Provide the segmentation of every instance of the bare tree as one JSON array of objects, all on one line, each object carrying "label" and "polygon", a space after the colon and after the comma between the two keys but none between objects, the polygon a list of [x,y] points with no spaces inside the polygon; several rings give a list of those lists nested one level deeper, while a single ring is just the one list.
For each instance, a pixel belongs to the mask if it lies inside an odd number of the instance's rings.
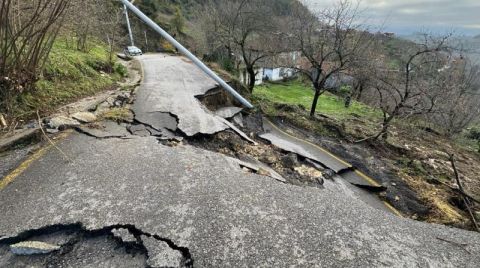
[{"label": "bare tree", "polygon": [[270,1],[254,0],[235,0],[231,1],[211,1],[205,8],[200,17],[202,18],[206,37],[204,38],[210,46],[211,51],[220,48],[225,49],[233,62],[238,56],[243,64],[248,75],[248,81],[247,86],[251,92],[255,86],[256,66],[259,61],[277,52],[274,48],[275,42],[272,42],[275,32],[274,14],[272,12],[269,5]]},{"label": "bare tree", "polygon": [[472,124],[474,120],[480,117],[480,67],[472,65],[470,61],[462,56],[459,56],[452,59],[450,63],[440,70],[440,74],[436,82],[437,86],[442,89],[442,97],[438,99],[434,112],[427,117],[439,127],[444,130],[445,135],[449,137],[460,133],[466,128]]},{"label": "bare tree", "polygon": [[67,24],[65,28],[68,32],[67,36],[71,36],[72,42],[74,44],[74,48],[80,51],[88,52],[89,48],[88,43],[89,37],[94,36],[98,29],[98,25],[100,21],[100,14],[102,9],[97,0],[82,0],[84,1],[70,0],[71,4],[69,8],[66,13],[67,19],[66,17]]},{"label": "bare tree", "polygon": [[122,27],[124,20],[123,8],[115,3],[111,1],[102,1],[103,3],[97,2],[99,10],[97,14],[99,14],[102,18],[97,26],[100,32],[97,32],[97,36],[102,38],[108,45],[109,61],[108,72],[113,72],[113,68],[115,63],[115,51],[120,43],[126,39],[126,34]]},{"label": "bare tree", "polygon": [[369,46],[364,49],[361,53],[358,53],[356,59],[350,68],[349,73],[354,77],[354,81],[351,94],[352,98],[358,101],[366,101],[370,105],[374,106],[376,104],[374,99],[372,102],[369,98],[369,94],[371,91],[372,86],[375,81],[375,71],[378,67],[382,66],[382,62],[385,60],[384,56],[380,53],[382,44],[376,37],[372,35],[371,40]]},{"label": "bare tree", "polygon": [[25,1],[3,0],[0,4],[0,108],[4,109],[8,113],[11,109],[12,99],[25,90],[29,90],[36,81],[39,73],[42,71],[51,49],[61,27],[64,13],[69,4],[69,0],[39,0]]},{"label": "bare tree", "polygon": [[448,56],[445,52],[448,50],[447,41],[451,36],[450,34],[437,38],[425,33],[423,43],[404,48],[407,51],[398,51],[402,55],[399,70],[390,68],[386,66],[377,66],[372,74],[376,80],[373,86],[378,93],[379,105],[383,113],[383,117],[382,128],[373,139],[383,138],[387,138],[388,134],[388,130],[393,120],[399,117],[407,118],[412,116],[425,114],[433,111],[438,99],[442,96],[442,88],[436,83],[439,76],[439,70],[446,64]]},{"label": "bare tree", "polygon": [[346,0],[340,0],[332,8],[323,10],[316,13],[312,13],[299,4],[293,10],[292,19],[287,36],[290,40],[292,48],[302,52],[305,62],[297,66],[291,66],[296,68],[306,76],[312,83],[315,92],[311,108],[310,116],[314,116],[318,102],[319,97],[328,90],[325,86],[329,79],[343,72],[347,72],[355,63],[359,54],[369,46],[371,40],[370,35],[362,24],[358,23],[359,19],[359,14],[358,5]]}]

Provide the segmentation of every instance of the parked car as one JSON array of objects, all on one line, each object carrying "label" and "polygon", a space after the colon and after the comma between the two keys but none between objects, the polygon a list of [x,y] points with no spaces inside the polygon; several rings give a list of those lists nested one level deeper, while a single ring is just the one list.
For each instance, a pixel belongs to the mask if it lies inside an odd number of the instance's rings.
[{"label": "parked car", "polygon": [[143,55],[143,54],[142,50],[135,46],[129,46],[125,48],[124,53],[128,56],[134,56]]}]

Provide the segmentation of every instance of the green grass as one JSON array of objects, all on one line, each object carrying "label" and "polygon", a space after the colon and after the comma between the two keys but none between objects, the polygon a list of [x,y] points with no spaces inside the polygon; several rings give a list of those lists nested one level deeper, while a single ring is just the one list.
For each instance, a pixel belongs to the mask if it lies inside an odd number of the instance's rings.
[{"label": "green grass", "polygon": [[99,42],[91,43],[89,47],[92,48],[87,52],[82,52],[68,46],[66,42],[60,39],[54,44],[44,71],[40,79],[35,85],[35,89],[29,91],[19,96],[16,107],[15,116],[18,118],[30,118],[34,116],[37,110],[44,114],[52,112],[59,106],[78,99],[112,87],[125,73],[123,66],[115,65],[113,74],[108,74],[102,71],[107,71],[108,61],[108,52],[106,46]]},{"label": "green grass", "polygon": [[480,152],[480,140],[474,139],[473,135],[477,136],[479,132],[480,134],[480,126],[476,125],[472,125],[469,129],[458,135],[454,138],[455,143],[465,149],[472,152]]},{"label": "green grass", "polygon": [[[298,81],[289,82],[280,84],[269,84],[258,86],[254,89],[253,97],[258,101],[265,100],[276,103],[280,103],[294,105],[300,105],[309,110],[312,104],[314,92],[311,87],[305,85]],[[317,106],[317,113],[321,113],[339,120],[355,117],[361,117],[372,120],[377,120],[381,118],[381,112],[359,102],[353,101],[349,108],[345,108],[344,99],[327,92],[320,96]]]}]

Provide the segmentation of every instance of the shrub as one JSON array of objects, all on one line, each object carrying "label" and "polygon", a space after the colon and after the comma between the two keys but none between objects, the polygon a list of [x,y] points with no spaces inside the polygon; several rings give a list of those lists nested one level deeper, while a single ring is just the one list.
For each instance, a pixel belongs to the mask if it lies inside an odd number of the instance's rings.
[{"label": "shrub", "polygon": [[114,72],[118,74],[123,77],[126,77],[128,75],[128,71],[126,67],[124,65],[117,63],[114,66]]},{"label": "shrub", "polygon": [[480,128],[471,128],[468,133],[467,136],[469,139],[478,140],[480,141]]},{"label": "shrub", "polygon": [[468,138],[474,140],[476,140],[478,144],[478,151],[480,154],[480,128],[472,128],[468,131],[467,136]]}]

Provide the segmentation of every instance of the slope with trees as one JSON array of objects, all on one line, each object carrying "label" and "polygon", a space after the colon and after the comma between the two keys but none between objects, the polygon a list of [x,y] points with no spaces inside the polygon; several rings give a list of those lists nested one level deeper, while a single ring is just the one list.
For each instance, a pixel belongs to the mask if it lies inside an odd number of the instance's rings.
[{"label": "slope with trees", "polygon": [[24,1],[6,0],[0,4],[0,113],[5,114],[10,122],[34,116],[37,109],[41,112],[51,111],[58,105],[109,87],[125,72],[115,63],[114,52],[117,48],[116,42],[120,39],[123,24],[118,24],[122,13],[119,4],[112,1],[58,1],[44,0]]},{"label": "slope with trees", "polygon": [[[367,33],[368,26],[358,24],[360,18],[354,18],[355,4],[350,1],[338,1],[338,7],[321,10],[316,16],[307,11],[287,18],[297,23],[287,23],[290,27],[284,28],[283,35],[290,38],[288,45],[302,52],[303,64],[297,68],[302,74],[299,82],[292,82],[281,85],[261,85],[254,94],[256,103],[271,117],[278,117],[292,125],[308,131],[321,140],[325,135],[339,142],[331,149],[344,148],[337,153],[351,155],[354,161],[363,162],[365,158],[375,156],[377,166],[381,161],[379,172],[391,170],[404,186],[415,191],[418,196],[431,210],[425,215],[410,215],[414,217],[434,222],[470,228],[470,216],[460,202],[455,201],[458,196],[449,155],[454,154],[459,157],[458,164],[462,180],[471,195],[478,197],[480,193],[480,182],[477,178],[480,160],[477,150],[478,130],[474,127],[479,116],[480,100],[479,96],[478,67],[467,57],[463,47],[455,45],[454,36],[447,34],[443,36],[424,34],[422,39],[415,42],[380,33]],[[338,75],[351,75],[355,82],[332,89],[326,86],[328,78]],[[349,109],[343,103],[344,89],[354,100]],[[387,197],[395,205],[405,202],[402,196]],[[305,105],[309,100],[312,105],[307,111]],[[323,105],[324,109],[315,110]],[[367,143],[355,143],[360,140]],[[366,109],[361,102],[368,105]]]},{"label": "slope with trees", "polygon": [[328,80],[351,69],[361,56],[362,52],[367,50],[371,43],[370,35],[364,25],[358,24],[358,6],[348,1],[339,1],[334,7],[315,13],[312,13],[298,5],[293,11],[288,23],[289,27],[285,37],[291,40],[289,42],[292,49],[296,51],[301,51],[306,62],[300,65],[300,67],[292,66],[297,69],[311,81],[315,92],[310,111],[310,116],[314,116],[319,98],[323,93],[327,91],[326,84]]}]

